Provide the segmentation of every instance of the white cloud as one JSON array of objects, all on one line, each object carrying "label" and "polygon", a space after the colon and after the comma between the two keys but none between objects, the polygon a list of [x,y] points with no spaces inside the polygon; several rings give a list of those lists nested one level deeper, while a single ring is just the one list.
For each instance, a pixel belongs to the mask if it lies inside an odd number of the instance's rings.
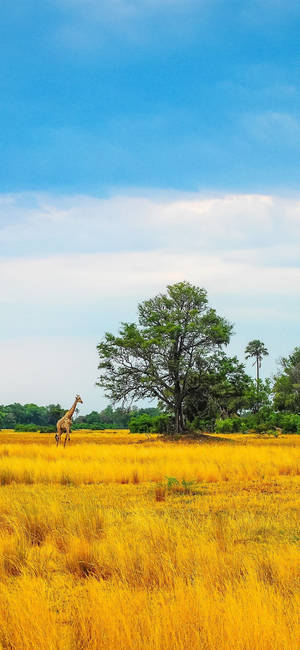
[{"label": "white cloud", "polygon": [[127,295],[128,297],[145,295],[164,288],[168,284],[185,279],[205,287],[215,294],[265,294],[282,295],[290,294],[299,297],[300,291],[300,267],[287,267],[271,265],[265,266],[257,260],[256,253],[253,260],[249,253],[245,261],[228,252],[220,255],[189,252],[153,251],[125,253],[108,253],[84,255],[71,255],[38,259],[7,259],[0,262],[1,291],[0,303],[17,303],[18,305],[38,302],[55,305],[90,304],[110,297],[116,300]]},{"label": "white cloud", "polygon": [[55,254],[158,250],[189,252],[194,250],[205,254],[210,251],[243,250],[264,248],[271,250],[273,246],[285,247],[287,261],[289,261],[289,247],[300,241],[300,200],[296,198],[285,198],[263,195],[244,195],[206,196],[194,194],[129,195],[125,194],[104,199],[87,196],[67,196],[27,195],[3,196],[0,202],[0,250],[3,255],[42,256]]}]

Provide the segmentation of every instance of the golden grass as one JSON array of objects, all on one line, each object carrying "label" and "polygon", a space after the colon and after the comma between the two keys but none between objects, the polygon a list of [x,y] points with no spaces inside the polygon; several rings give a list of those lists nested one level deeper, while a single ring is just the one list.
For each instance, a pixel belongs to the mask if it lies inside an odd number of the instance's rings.
[{"label": "golden grass", "polygon": [[22,434],[27,444],[23,444],[19,434],[4,432],[0,437],[0,486],[13,482],[22,483],[60,483],[64,485],[73,484],[77,485],[99,483],[131,483],[160,482],[167,476],[187,481],[208,482],[251,480],[262,480],[280,475],[295,476],[300,475],[300,464],[296,436],[286,436],[281,438],[279,443],[266,439],[250,438],[246,444],[247,436],[223,436],[220,440],[217,436],[207,435],[197,443],[187,444],[161,441],[158,436],[152,436],[149,440],[142,435],[131,435],[127,432],[107,433],[73,433],[71,445],[66,450],[62,445],[57,449],[53,442],[53,436],[42,434]]},{"label": "golden grass", "polygon": [[200,442],[179,443],[165,442],[155,435],[148,439],[125,432],[73,433],[70,447],[56,449],[52,435],[0,432],[0,649],[83,650],[147,650],[293,650],[299,647],[297,612],[299,608],[299,437],[286,436],[271,440],[245,436],[203,437]]}]

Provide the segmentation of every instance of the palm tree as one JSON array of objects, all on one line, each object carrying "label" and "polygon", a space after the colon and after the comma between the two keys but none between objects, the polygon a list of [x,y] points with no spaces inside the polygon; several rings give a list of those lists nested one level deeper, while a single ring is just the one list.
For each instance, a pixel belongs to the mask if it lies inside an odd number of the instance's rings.
[{"label": "palm tree", "polygon": [[261,362],[263,357],[268,355],[269,353],[264,343],[259,340],[254,340],[249,342],[245,349],[245,355],[246,359],[255,358],[254,365],[256,364],[256,373],[257,387],[259,384],[259,370],[261,366]]}]

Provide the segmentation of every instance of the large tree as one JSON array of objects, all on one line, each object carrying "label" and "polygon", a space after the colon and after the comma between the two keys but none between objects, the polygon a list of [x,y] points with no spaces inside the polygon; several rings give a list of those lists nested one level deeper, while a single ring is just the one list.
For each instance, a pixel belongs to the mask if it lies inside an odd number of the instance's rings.
[{"label": "large tree", "polygon": [[141,303],[138,308],[139,323],[123,323],[117,336],[107,332],[97,347],[100,360],[99,366],[100,374],[97,384],[105,389],[106,396],[115,403],[120,402],[125,403],[147,398],[158,399],[174,417],[174,430],[181,433],[184,428],[184,403],[195,390],[194,376],[201,360],[210,356],[229,342],[232,326],[209,306],[206,290],[183,281],[167,287],[167,291]]}]

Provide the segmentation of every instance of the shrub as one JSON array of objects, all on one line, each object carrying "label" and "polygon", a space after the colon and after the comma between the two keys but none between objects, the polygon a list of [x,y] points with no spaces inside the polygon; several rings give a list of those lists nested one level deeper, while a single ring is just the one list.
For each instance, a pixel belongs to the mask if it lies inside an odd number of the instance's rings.
[{"label": "shrub", "polygon": [[294,414],[285,414],[281,416],[281,425],[283,433],[296,433],[300,434],[300,415]]},{"label": "shrub", "polygon": [[131,433],[160,433],[162,434],[170,432],[171,424],[171,420],[170,416],[164,414],[153,416],[146,414],[141,414],[141,415],[132,417],[129,422],[129,428]]},{"label": "shrub", "polygon": [[262,409],[256,414],[247,414],[238,418],[228,418],[224,420],[217,420],[216,427],[216,433],[222,433],[240,431],[244,433],[254,433],[274,435],[278,429],[282,429],[282,433],[300,433],[300,414],[294,414],[280,413],[270,410]]},{"label": "shrub", "polygon": [[44,426],[37,425],[33,423],[28,423],[30,424],[16,424],[15,427],[15,431],[22,432],[32,432],[49,433],[53,433],[56,431],[56,427],[53,425],[42,425]]},{"label": "shrub", "polygon": [[195,483],[194,481],[188,481],[184,479],[180,482],[177,478],[173,477],[166,477],[166,492],[171,493],[189,495],[193,494],[192,493],[192,489]]},{"label": "shrub", "polygon": [[131,418],[129,422],[129,428],[132,434],[133,433],[150,433],[152,429],[153,422],[153,418],[146,414],[145,414]]},{"label": "shrub", "polygon": [[72,424],[72,429],[75,430],[79,430],[83,429],[90,430],[94,431],[94,430],[98,431],[99,430],[105,430],[106,428],[111,429],[109,428],[114,428],[113,426],[109,426],[109,422],[106,426],[102,423],[97,422],[93,422],[91,423],[82,418],[79,422],[75,421]]},{"label": "shrub", "polygon": [[40,433],[52,433],[56,432],[56,427],[53,425],[49,425],[45,426],[41,426],[39,427]]},{"label": "shrub", "polygon": [[214,419],[206,419],[200,416],[196,416],[190,424],[189,422],[189,427],[192,431],[199,430],[205,432],[210,432],[214,431],[215,423]]},{"label": "shrub", "polygon": [[30,424],[16,424],[15,427],[15,431],[24,432],[38,432],[40,431],[40,427],[37,425],[33,423],[28,423]]},{"label": "shrub", "polygon": [[161,434],[170,433],[171,424],[171,420],[170,416],[163,414],[160,415],[152,417],[152,427],[151,431],[154,433],[159,433]]},{"label": "shrub", "polygon": [[238,417],[231,417],[233,418],[218,419],[216,420],[215,429],[216,433],[233,433],[241,431],[241,419]]}]

